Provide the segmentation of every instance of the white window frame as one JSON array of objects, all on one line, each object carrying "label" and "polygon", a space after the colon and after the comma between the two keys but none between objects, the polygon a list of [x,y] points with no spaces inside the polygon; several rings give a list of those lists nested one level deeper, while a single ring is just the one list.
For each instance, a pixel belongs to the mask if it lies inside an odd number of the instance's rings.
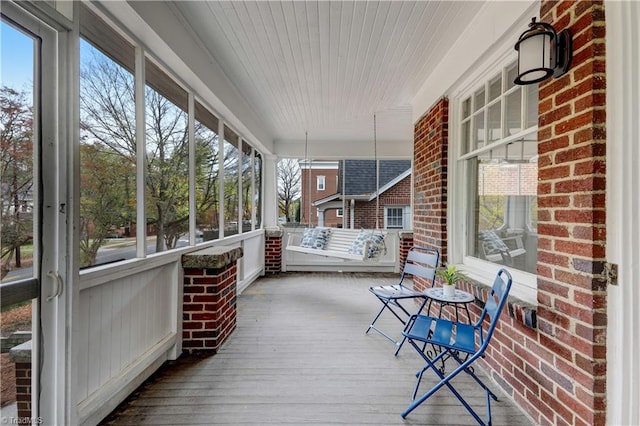
[{"label": "white window frame", "polygon": [[337,210],[336,208],[336,217],[343,217],[343,210],[342,208],[338,208]]},{"label": "white window frame", "polygon": [[[449,138],[448,185],[450,197],[447,211],[449,260],[453,264],[458,264],[473,280],[490,285],[499,269],[507,268],[513,277],[512,295],[532,304],[537,305],[537,275],[483,260],[468,253],[467,234],[471,232],[468,212],[472,209],[474,201],[468,189],[468,182],[476,171],[470,168],[467,159],[476,156],[473,154],[463,155],[460,125],[462,118],[462,102],[470,96],[474,95],[482,85],[487,83],[501,70],[517,60],[516,53],[511,45],[504,45],[500,51],[485,56],[486,60],[463,80],[459,81],[452,90],[449,106]],[[532,132],[537,132],[537,125],[507,138],[515,141]]]},{"label": "white window frame", "polygon": [[326,187],[326,177],[322,175],[318,175],[317,178],[317,190],[320,191],[324,191]]},{"label": "white window frame", "polygon": [[[408,229],[406,225],[411,222],[411,206],[399,205],[389,205],[384,207],[384,229]],[[389,222],[388,224],[389,216],[389,209],[401,209],[402,213],[401,218],[402,222],[400,227],[395,227],[389,228]]]}]

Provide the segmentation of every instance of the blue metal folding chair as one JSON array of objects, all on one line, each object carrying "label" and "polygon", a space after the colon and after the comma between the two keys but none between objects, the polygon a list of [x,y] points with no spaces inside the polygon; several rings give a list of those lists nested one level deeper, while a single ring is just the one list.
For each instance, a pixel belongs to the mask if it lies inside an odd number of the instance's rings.
[{"label": "blue metal folding chair", "polygon": [[[417,379],[412,398],[412,404],[400,415],[404,418],[441,388],[447,386],[480,425],[486,424],[460,394],[451,383],[451,379],[463,371],[470,375],[486,392],[487,424],[491,425],[491,399],[497,400],[497,396],[477,377],[471,366],[478,358],[482,357],[490,341],[508,296],[512,282],[512,276],[502,268],[497,275],[482,312],[476,324],[466,324],[433,317],[426,315],[413,315],[407,323],[403,334],[410,343],[426,362],[425,367],[417,373]],[[420,398],[416,399],[423,373],[431,368],[441,380]],[[447,375],[436,367],[436,363],[445,357],[456,361],[458,366]],[[424,350],[427,345],[432,345],[440,349],[432,359]],[[484,333],[483,324],[486,317],[490,318],[488,329]]]},{"label": "blue metal folding chair", "polygon": [[385,310],[390,311],[404,326],[411,315],[408,309],[403,306],[400,302],[402,300],[411,299],[412,303],[415,299],[422,299],[422,302],[416,314],[420,314],[427,300],[426,296],[423,292],[415,291],[412,286],[408,287],[404,285],[405,280],[410,276],[417,277],[421,277],[429,281],[431,286],[433,286],[436,272],[440,256],[438,250],[430,248],[414,246],[409,250],[401,276],[398,284],[385,286],[370,287],[370,291],[382,302],[382,307],[374,318],[366,331],[366,333],[373,329],[397,345],[396,356],[405,340],[403,337],[402,341],[397,341],[386,333],[375,326],[375,324]]}]

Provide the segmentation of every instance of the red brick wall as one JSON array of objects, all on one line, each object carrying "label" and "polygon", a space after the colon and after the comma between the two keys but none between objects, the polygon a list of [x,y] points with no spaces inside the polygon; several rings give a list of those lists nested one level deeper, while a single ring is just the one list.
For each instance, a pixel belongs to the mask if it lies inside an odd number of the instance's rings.
[{"label": "red brick wall", "polygon": [[[538,303],[537,312],[511,301],[499,324],[485,358],[480,361],[483,367],[538,425],[583,425],[606,424],[606,288],[600,276],[605,259],[605,43],[604,10],[602,1],[545,1],[541,3],[541,20],[553,24],[558,31],[568,27],[573,34],[574,54],[571,69],[567,75],[539,83],[539,98],[538,265]],[[441,249],[446,260],[446,211],[447,101],[442,98],[415,126],[414,157],[415,198],[414,221],[415,245],[433,245]],[[463,284],[463,289],[477,293],[478,289],[472,284]],[[471,316],[477,318],[478,308],[473,307]]]},{"label": "red brick wall", "polygon": [[[606,416],[606,287],[600,276],[605,260],[606,229],[605,224],[605,23],[603,1],[547,1],[541,2],[541,20],[553,24],[557,31],[567,28],[572,32],[574,53],[570,72],[558,79],[547,80],[539,86],[539,151],[538,304],[538,318],[539,334],[526,343],[535,344],[535,357],[529,357],[525,370],[533,370],[536,374],[523,374],[524,399],[527,408],[541,424],[564,424],[579,425],[604,424]],[[538,404],[530,400],[533,395],[537,396]]]},{"label": "red brick wall", "polygon": [[282,233],[278,236],[273,236],[265,235],[265,274],[276,274],[281,272],[282,268],[281,264],[282,260],[282,253],[283,249],[282,244]]},{"label": "red brick wall", "polygon": [[414,244],[413,235],[411,232],[404,232],[400,233],[399,244],[399,269],[401,270],[404,268],[407,256],[409,251]]},{"label": "red brick wall", "polygon": [[[30,362],[15,362],[15,369],[16,394],[17,408],[17,417],[25,420],[30,420],[32,416],[32,409],[31,405],[32,399],[31,391],[32,385],[32,379],[31,375],[32,371],[32,366]],[[23,423],[28,424],[29,422]]]},{"label": "red brick wall", "polygon": [[[384,210],[386,206],[409,206],[411,203],[411,176],[407,176],[391,188],[380,195],[378,204],[375,199],[368,202],[356,201],[355,206],[355,218],[354,220],[355,228],[376,229],[376,205],[379,205],[378,216],[378,222],[380,230],[384,228]],[[348,215],[348,208],[344,213]],[[346,226],[349,227],[349,222]]]},{"label": "red brick wall", "polygon": [[[448,142],[448,99],[442,98],[415,124],[414,133],[414,186],[413,239],[416,246],[432,247],[441,251],[441,263],[447,262],[447,237],[446,222],[447,200],[447,164]],[[426,284],[421,280],[416,280],[414,285],[418,289],[424,289]]]},{"label": "red brick wall", "polygon": [[[539,84],[539,103],[538,258],[538,312],[512,303],[502,317],[486,356],[481,362],[485,369],[539,425],[583,425],[604,424],[606,419],[606,288],[600,276],[605,258],[605,70],[604,11],[602,2],[542,1],[540,19],[553,24],[557,31],[568,28],[573,32],[574,54],[571,70],[567,75]],[[414,240],[416,245],[429,244],[440,248],[446,261],[446,189],[447,102],[443,98],[415,126],[414,170],[415,186]],[[477,291],[469,284],[465,289]],[[472,317],[480,311],[474,307]]]},{"label": "red brick wall", "polygon": [[183,349],[187,352],[207,351],[215,353],[235,328],[236,322],[236,303],[237,263],[233,262],[226,266],[218,269],[184,268],[183,332]]},{"label": "red brick wall", "polygon": [[[329,196],[338,192],[337,184],[338,178],[338,172],[337,168],[331,169],[311,169],[311,173],[308,169],[301,169],[301,183],[302,187],[300,221],[305,224],[309,223],[309,203],[323,198]],[[342,224],[342,217],[338,217],[335,209],[325,211],[324,219],[324,225],[334,227]],[[317,207],[311,205],[310,212],[311,225],[315,227],[318,223]],[[317,188],[317,176],[325,176],[325,189],[320,192]],[[309,187],[311,190],[311,195],[309,198]],[[309,182],[309,176],[311,176],[311,182]]]}]

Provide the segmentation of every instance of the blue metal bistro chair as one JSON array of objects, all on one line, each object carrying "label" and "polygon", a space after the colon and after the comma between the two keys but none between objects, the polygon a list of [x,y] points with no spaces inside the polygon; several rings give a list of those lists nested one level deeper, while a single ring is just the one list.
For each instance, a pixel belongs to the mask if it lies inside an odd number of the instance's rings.
[{"label": "blue metal bistro chair", "polygon": [[[491,415],[490,398],[497,401],[497,397],[475,374],[471,365],[485,353],[507,299],[512,283],[512,276],[502,268],[497,275],[482,312],[476,324],[466,324],[433,317],[425,315],[413,315],[408,322],[403,332],[404,336],[426,362],[425,367],[417,373],[417,379],[412,398],[412,404],[400,415],[404,418],[441,388],[446,385],[479,424],[484,425],[483,421],[459,393],[451,383],[451,379],[463,371],[470,375],[486,392],[487,424],[491,425]],[[416,396],[424,372],[431,369],[441,380],[427,392],[416,400]],[[455,360],[459,365],[447,375],[436,367],[436,363],[445,357]],[[442,348],[435,357],[431,358],[423,351],[427,344]],[[482,324],[487,316],[491,319],[488,328],[485,333]]]},{"label": "blue metal bistro chair", "polygon": [[[404,337],[400,343],[383,331],[377,328],[375,324],[385,310],[390,311],[404,326],[411,315],[408,309],[403,306],[400,301],[408,299],[412,302],[416,299],[423,299],[417,314],[419,315],[427,301],[427,297],[423,292],[415,291],[412,284],[409,288],[404,283],[409,276],[417,277],[421,277],[429,281],[431,286],[434,285],[436,270],[439,260],[439,251],[431,248],[421,247],[414,246],[409,250],[401,276],[398,284],[393,285],[370,287],[370,291],[382,302],[382,306],[367,329],[366,333],[373,329],[397,345],[396,356],[405,340]],[[412,308],[411,312],[416,312]]]}]

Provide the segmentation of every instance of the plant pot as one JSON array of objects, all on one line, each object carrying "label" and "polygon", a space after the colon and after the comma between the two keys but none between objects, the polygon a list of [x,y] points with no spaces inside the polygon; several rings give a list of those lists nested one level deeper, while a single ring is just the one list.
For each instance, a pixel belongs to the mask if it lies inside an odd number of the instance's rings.
[{"label": "plant pot", "polygon": [[455,296],[455,285],[443,285],[443,296],[449,298],[451,298]]}]

